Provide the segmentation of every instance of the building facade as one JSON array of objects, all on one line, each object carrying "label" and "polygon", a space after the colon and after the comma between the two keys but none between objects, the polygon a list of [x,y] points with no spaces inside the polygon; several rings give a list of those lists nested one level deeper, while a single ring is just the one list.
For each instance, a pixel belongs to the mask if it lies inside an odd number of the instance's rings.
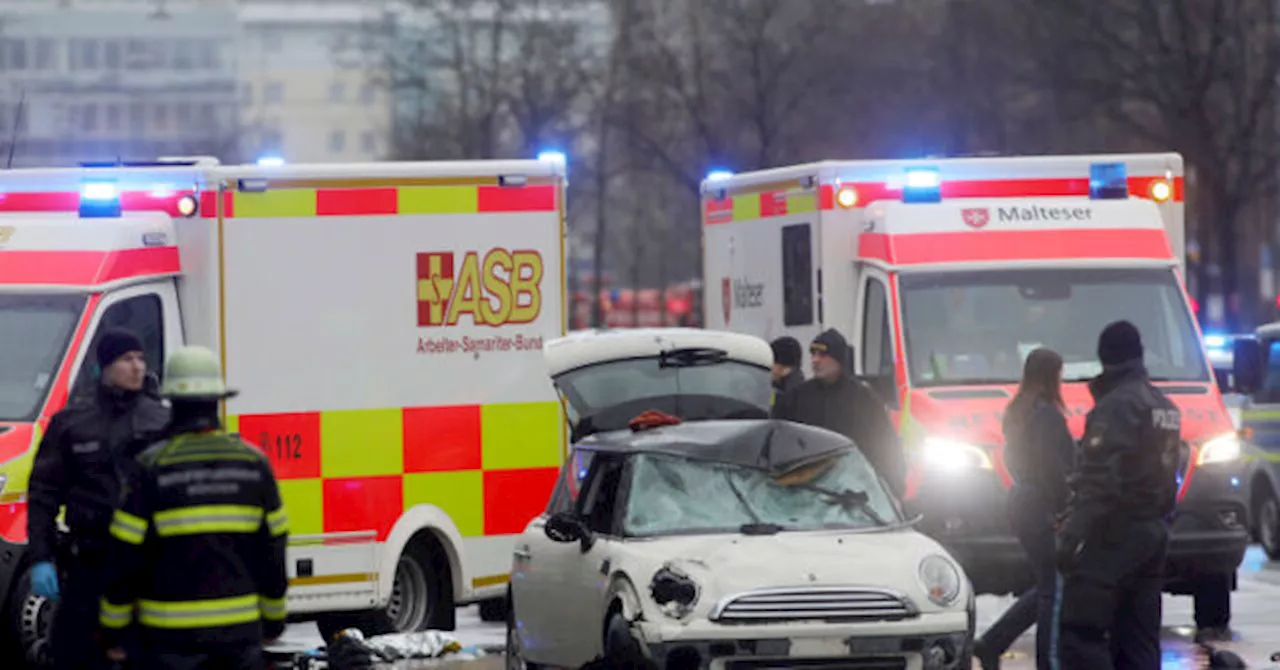
[{"label": "building facade", "polygon": [[0,159],[13,166],[72,166],[81,161],[148,160],[160,155],[213,155],[232,160],[238,143],[237,74],[235,56],[238,28],[234,0],[0,0],[0,145],[6,150]]},{"label": "building facade", "polygon": [[239,47],[240,111],[244,151],[252,155],[277,157],[292,162],[338,162],[379,160],[387,154],[390,122],[390,97],[368,66],[370,53],[365,40],[369,27],[381,14],[381,1],[371,0],[239,0],[239,18],[241,30]]}]

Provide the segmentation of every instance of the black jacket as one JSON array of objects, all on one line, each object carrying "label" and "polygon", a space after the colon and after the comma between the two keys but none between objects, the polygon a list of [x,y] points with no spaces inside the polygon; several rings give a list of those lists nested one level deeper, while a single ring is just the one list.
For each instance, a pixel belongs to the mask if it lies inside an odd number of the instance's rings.
[{"label": "black jacket", "polygon": [[149,647],[201,651],[228,646],[256,645],[283,633],[285,622],[287,520],[273,471],[262,452],[236,438],[217,430],[198,433],[185,432],[147,449],[138,458],[139,466],[127,484],[122,504],[111,521],[106,583],[99,619],[108,644],[119,643],[116,637],[136,618]]},{"label": "black jacket", "polygon": [[69,405],[53,416],[37,450],[29,485],[28,549],[34,562],[54,560],[57,543],[56,520],[60,506],[66,505],[65,522],[73,535],[82,538],[105,537],[113,510],[119,502],[121,478],[137,454],[162,436],[169,419],[169,412],[159,399],[146,393],[127,392],[103,385],[93,394],[74,398]]},{"label": "black jacket", "polygon": [[772,417],[820,427],[840,433],[852,439],[875,469],[888,483],[895,495],[901,495],[905,488],[905,459],[897,435],[881,398],[865,383],[847,376],[843,376],[833,383],[827,384],[816,378],[805,381],[791,391],[776,399],[772,412]]},{"label": "black jacket", "polygon": [[805,381],[803,374],[798,368],[792,368],[788,374],[781,378],[772,382],[775,395],[775,403],[777,398],[794,389],[800,385]]},{"label": "black jacket", "polygon": [[1151,384],[1140,359],[1108,368],[1088,385],[1096,403],[1087,417],[1085,433],[1079,448],[1077,470],[1072,480],[1073,497],[1069,505],[1063,532],[1077,538],[1086,538],[1106,524],[1114,522],[1156,520],[1167,516],[1176,506],[1180,435],[1180,415],[1176,407],[1158,388]]},{"label": "black jacket", "polygon": [[1068,476],[1074,471],[1076,445],[1070,433],[1063,413],[1044,400],[1036,400],[1024,424],[1020,427],[1005,426],[1005,462],[1014,481],[1011,502],[1017,512],[1024,512],[1041,516],[1056,516],[1064,510],[1070,494]]}]

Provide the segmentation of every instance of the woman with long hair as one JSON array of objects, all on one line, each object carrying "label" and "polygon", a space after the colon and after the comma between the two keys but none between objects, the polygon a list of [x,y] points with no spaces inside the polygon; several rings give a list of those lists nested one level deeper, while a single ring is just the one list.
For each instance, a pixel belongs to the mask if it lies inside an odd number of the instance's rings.
[{"label": "woman with long hair", "polygon": [[1057,633],[1056,604],[1060,582],[1055,565],[1055,519],[1065,508],[1069,494],[1067,476],[1074,467],[1076,446],[1067,426],[1061,392],[1063,358],[1048,348],[1038,348],[1030,353],[1024,364],[1021,384],[1004,413],[1005,462],[1014,483],[1008,500],[1010,525],[1027,553],[1035,579],[1035,586],[1022,594],[1012,607],[975,642],[975,655],[985,670],[997,669],[1004,652],[1032,625],[1036,625],[1036,666],[1038,670],[1057,670],[1054,660]]}]

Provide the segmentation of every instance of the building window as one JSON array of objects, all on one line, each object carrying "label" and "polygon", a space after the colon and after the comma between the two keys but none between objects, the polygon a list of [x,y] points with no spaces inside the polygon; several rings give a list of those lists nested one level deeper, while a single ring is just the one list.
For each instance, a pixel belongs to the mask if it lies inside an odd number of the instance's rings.
[{"label": "building window", "polygon": [[[107,41],[104,47],[104,60],[106,68],[112,70],[120,69],[122,65],[123,45],[118,41]],[[96,53],[96,43],[95,45],[95,55]]]},{"label": "building window", "polygon": [[109,103],[106,107],[106,121],[105,125],[107,131],[115,131],[120,128],[121,118],[121,111],[119,105]]},{"label": "building window", "polygon": [[169,125],[169,106],[165,103],[158,103],[154,105],[152,112],[153,114],[153,124],[157,130],[167,130]]},{"label": "building window", "polygon": [[365,104],[372,104],[376,98],[376,89],[372,83],[366,83],[361,87],[360,96],[361,102]]},{"label": "building window", "polygon": [[98,127],[98,108],[96,103],[86,103],[81,109],[81,115],[80,120],[81,130],[87,133],[93,133],[97,131]]},{"label": "building window", "polygon": [[344,151],[346,138],[345,131],[340,130],[336,130],[331,132],[329,140],[329,147],[331,152],[336,153],[340,153]]},{"label": "building window", "polygon": [[265,98],[267,103],[276,103],[281,102],[284,96],[284,88],[282,82],[272,82],[267,85],[265,92]]},{"label": "building window", "polygon": [[241,88],[242,104],[247,105],[252,104],[254,90],[252,84],[245,82]]},{"label": "building window", "polygon": [[132,102],[129,107],[130,130],[136,137],[145,134],[147,125],[147,111],[144,102]]},{"label": "building window", "polygon": [[36,68],[40,70],[49,70],[55,68],[55,42],[51,39],[45,38],[41,38],[36,41]]},{"label": "building window", "polygon": [[376,152],[376,136],[374,131],[363,131],[361,138],[361,151],[367,154],[371,154]]},{"label": "building window", "polygon": [[342,82],[332,82],[329,91],[329,98],[331,102],[342,102],[345,97],[345,84]]}]

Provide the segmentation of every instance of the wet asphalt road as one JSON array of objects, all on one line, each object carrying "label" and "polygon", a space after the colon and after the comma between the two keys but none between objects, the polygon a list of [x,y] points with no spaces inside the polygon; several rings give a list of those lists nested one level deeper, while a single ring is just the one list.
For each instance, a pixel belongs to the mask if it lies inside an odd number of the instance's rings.
[{"label": "wet asphalt road", "polygon": [[[1238,589],[1233,595],[1233,628],[1238,639],[1220,645],[1234,651],[1246,660],[1249,668],[1263,670],[1280,670],[1280,662],[1270,662],[1271,654],[1280,651],[1280,563],[1268,563],[1260,549],[1253,547],[1242,566]],[[1164,659],[1161,670],[1186,670],[1205,667],[1203,653],[1191,642],[1192,626],[1192,600],[1183,596],[1165,596]],[[459,611],[457,636],[463,645],[502,645],[505,633],[504,625],[480,622],[474,606]],[[1034,630],[1020,639],[1001,665],[1007,670],[1034,670]],[[1011,598],[984,597],[979,599],[979,631],[990,625],[1012,602]],[[320,640],[313,625],[291,626],[285,640],[301,645],[319,644]],[[448,666],[460,670],[495,670],[502,666],[499,655]],[[405,667],[440,667],[434,665]]]}]

